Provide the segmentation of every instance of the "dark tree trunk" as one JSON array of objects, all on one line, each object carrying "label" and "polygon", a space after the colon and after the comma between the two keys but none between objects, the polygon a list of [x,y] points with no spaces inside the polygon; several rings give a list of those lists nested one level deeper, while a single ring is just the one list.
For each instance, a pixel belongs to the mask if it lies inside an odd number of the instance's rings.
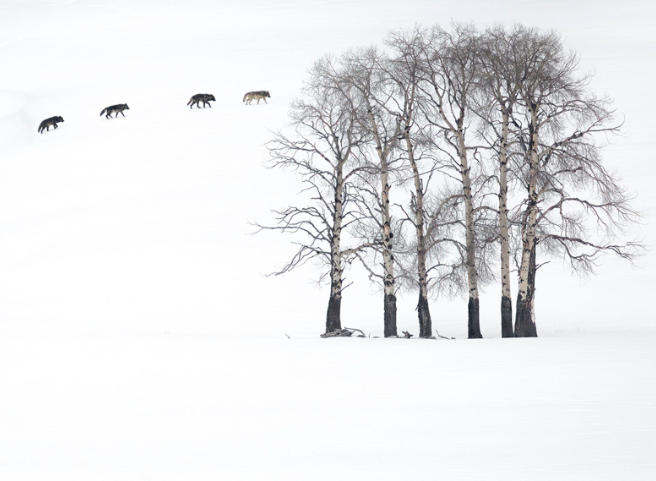
[{"label": "dark tree trunk", "polygon": [[419,297],[418,306],[417,306],[421,338],[428,338],[432,337],[432,324],[431,317],[428,304],[428,299],[420,293]]},{"label": "dark tree trunk", "polygon": [[470,296],[468,306],[468,339],[478,339],[483,337],[480,330],[479,311],[479,299],[471,297]]},{"label": "dark tree trunk", "polygon": [[537,333],[536,326],[532,318],[532,314],[533,308],[531,299],[523,300],[519,298],[517,300],[517,308],[515,326],[515,337],[537,337]]},{"label": "dark tree trunk", "polygon": [[538,337],[536,325],[533,316],[534,310],[533,305],[535,293],[536,257],[536,248],[534,243],[530,253],[527,296],[525,300],[521,300],[518,295],[517,304],[517,310],[515,324],[515,337]]},{"label": "dark tree trunk", "polygon": [[326,333],[336,331],[341,329],[341,297],[336,297],[332,295],[329,300],[327,312],[326,327]]},{"label": "dark tree trunk", "polygon": [[396,313],[396,297],[393,295],[386,295],[384,298],[384,337],[388,337],[397,336]]},{"label": "dark tree trunk", "polygon": [[506,296],[502,296],[501,309],[501,315],[502,337],[507,338],[514,337],[513,331],[512,308],[512,302],[510,298]]}]

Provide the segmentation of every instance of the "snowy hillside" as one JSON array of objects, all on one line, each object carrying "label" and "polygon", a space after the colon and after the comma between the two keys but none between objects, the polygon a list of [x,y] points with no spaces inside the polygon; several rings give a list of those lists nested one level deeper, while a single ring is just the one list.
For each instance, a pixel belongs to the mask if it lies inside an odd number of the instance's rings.
[{"label": "snowy hillside", "polygon": [[[298,178],[262,167],[273,131],[286,128],[288,104],[298,94],[307,70],[322,54],[379,42],[388,30],[455,20],[475,22],[479,26],[516,22],[561,31],[566,46],[580,53],[584,70],[595,70],[594,89],[612,96],[626,126],[604,155],[638,197],[634,205],[648,215],[637,231],[647,245],[656,246],[656,231],[649,216],[656,206],[653,184],[656,174],[651,138],[656,128],[651,91],[656,77],[655,9],[647,2],[562,2],[308,1],[292,3],[280,1],[0,0],[0,439],[0,480],[28,480],[347,479],[651,480],[656,476],[656,401],[653,309],[646,303],[653,297],[655,257],[648,254],[634,267],[607,258],[594,279],[578,280],[556,260],[540,271],[537,299],[538,339],[502,341],[500,337],[498,286],[490,286],[481,301],[482,341],[466,341],[466,303],[461,299],[436,299],[431,306],[435,326],[458,341],[360,339],[320,340],[329,291],[316,285],[312,265],[284,277],[265,277],[293,253],[289,238],[268,233],[255,235],[250,222],[271,219],[270,209],[292,203],[299,188]],[[379,336],[382,332],[382,295],[356,270],[342,303],[343,324]],[[399,299],[399,330],[417,331],[414,292]],[[269,104],[245,106],[241,100],[246,90],[270,90]],[[189,109],[185,103],[197,92],[216,96],[211,109]],[[104,106],[127,102],[126,116],[108,120],[98,115]],[[58,114],[65,119],[56,131],[37,133],[40,121]]]}]

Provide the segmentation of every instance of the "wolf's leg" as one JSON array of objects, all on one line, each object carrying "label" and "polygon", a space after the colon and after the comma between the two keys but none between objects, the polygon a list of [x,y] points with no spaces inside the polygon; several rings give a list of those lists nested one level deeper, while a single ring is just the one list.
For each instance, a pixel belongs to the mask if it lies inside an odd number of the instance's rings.
[{"label": "wolf's leg", "polygon": [[[122,114],[121,115],[125,117],[124,113],[123,112],[123,111],[118,112]],[[115,115],[118,116],[118,113]]]},{"label": "wolf's leg", "polygon": [[53,124],[55,129],[59,128],[57,127],[59,126],[55,123],[56,124]]}]

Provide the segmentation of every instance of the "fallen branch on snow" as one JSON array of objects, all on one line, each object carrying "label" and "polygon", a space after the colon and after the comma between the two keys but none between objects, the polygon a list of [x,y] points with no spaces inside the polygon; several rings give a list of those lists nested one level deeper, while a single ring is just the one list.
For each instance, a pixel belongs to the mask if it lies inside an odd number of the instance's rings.
[{"label": "fallen branch on snow", "polygon": [[349,328],[345,327],[344,329],[339,329],[334,331],[321,334],[320,337],[324,338],[341,337],[352,337],[355,331],[361,334],[355,337],[366,337],[363,331],[357,329]]},{"label": "fallen branch on snow", "polygon": [[440,335],[438,331],[436,329],[435,331],[439,339],[440,338],[450,340],[455,340],[455,338],[453,337],[447,337]]},{"label": "fallen branch on snow", "polygon": [[355,332],[358,332],[362,335],[356,337],[366,337],[363,331],[358,329],[345,327],[345,329]]}]

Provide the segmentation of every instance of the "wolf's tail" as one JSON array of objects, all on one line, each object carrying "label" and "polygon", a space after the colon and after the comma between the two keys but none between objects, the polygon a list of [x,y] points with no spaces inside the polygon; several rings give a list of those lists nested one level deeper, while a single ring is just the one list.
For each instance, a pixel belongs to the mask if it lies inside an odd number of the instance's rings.
[{"label": "wolf's tail", "polygon": [[106,113],[107,109],[106,108],[102,110],[100,114],[100,116],[101,116]]},{"label": "wolf's tail", "polygon": [[247,93],[246,93],[243,98],[243,102],[245,102],[249,94]]},{"label": "wolf's tail", "polygon": [[186,105],[188,106],[192,103],[193,99],[193,96]]}]

